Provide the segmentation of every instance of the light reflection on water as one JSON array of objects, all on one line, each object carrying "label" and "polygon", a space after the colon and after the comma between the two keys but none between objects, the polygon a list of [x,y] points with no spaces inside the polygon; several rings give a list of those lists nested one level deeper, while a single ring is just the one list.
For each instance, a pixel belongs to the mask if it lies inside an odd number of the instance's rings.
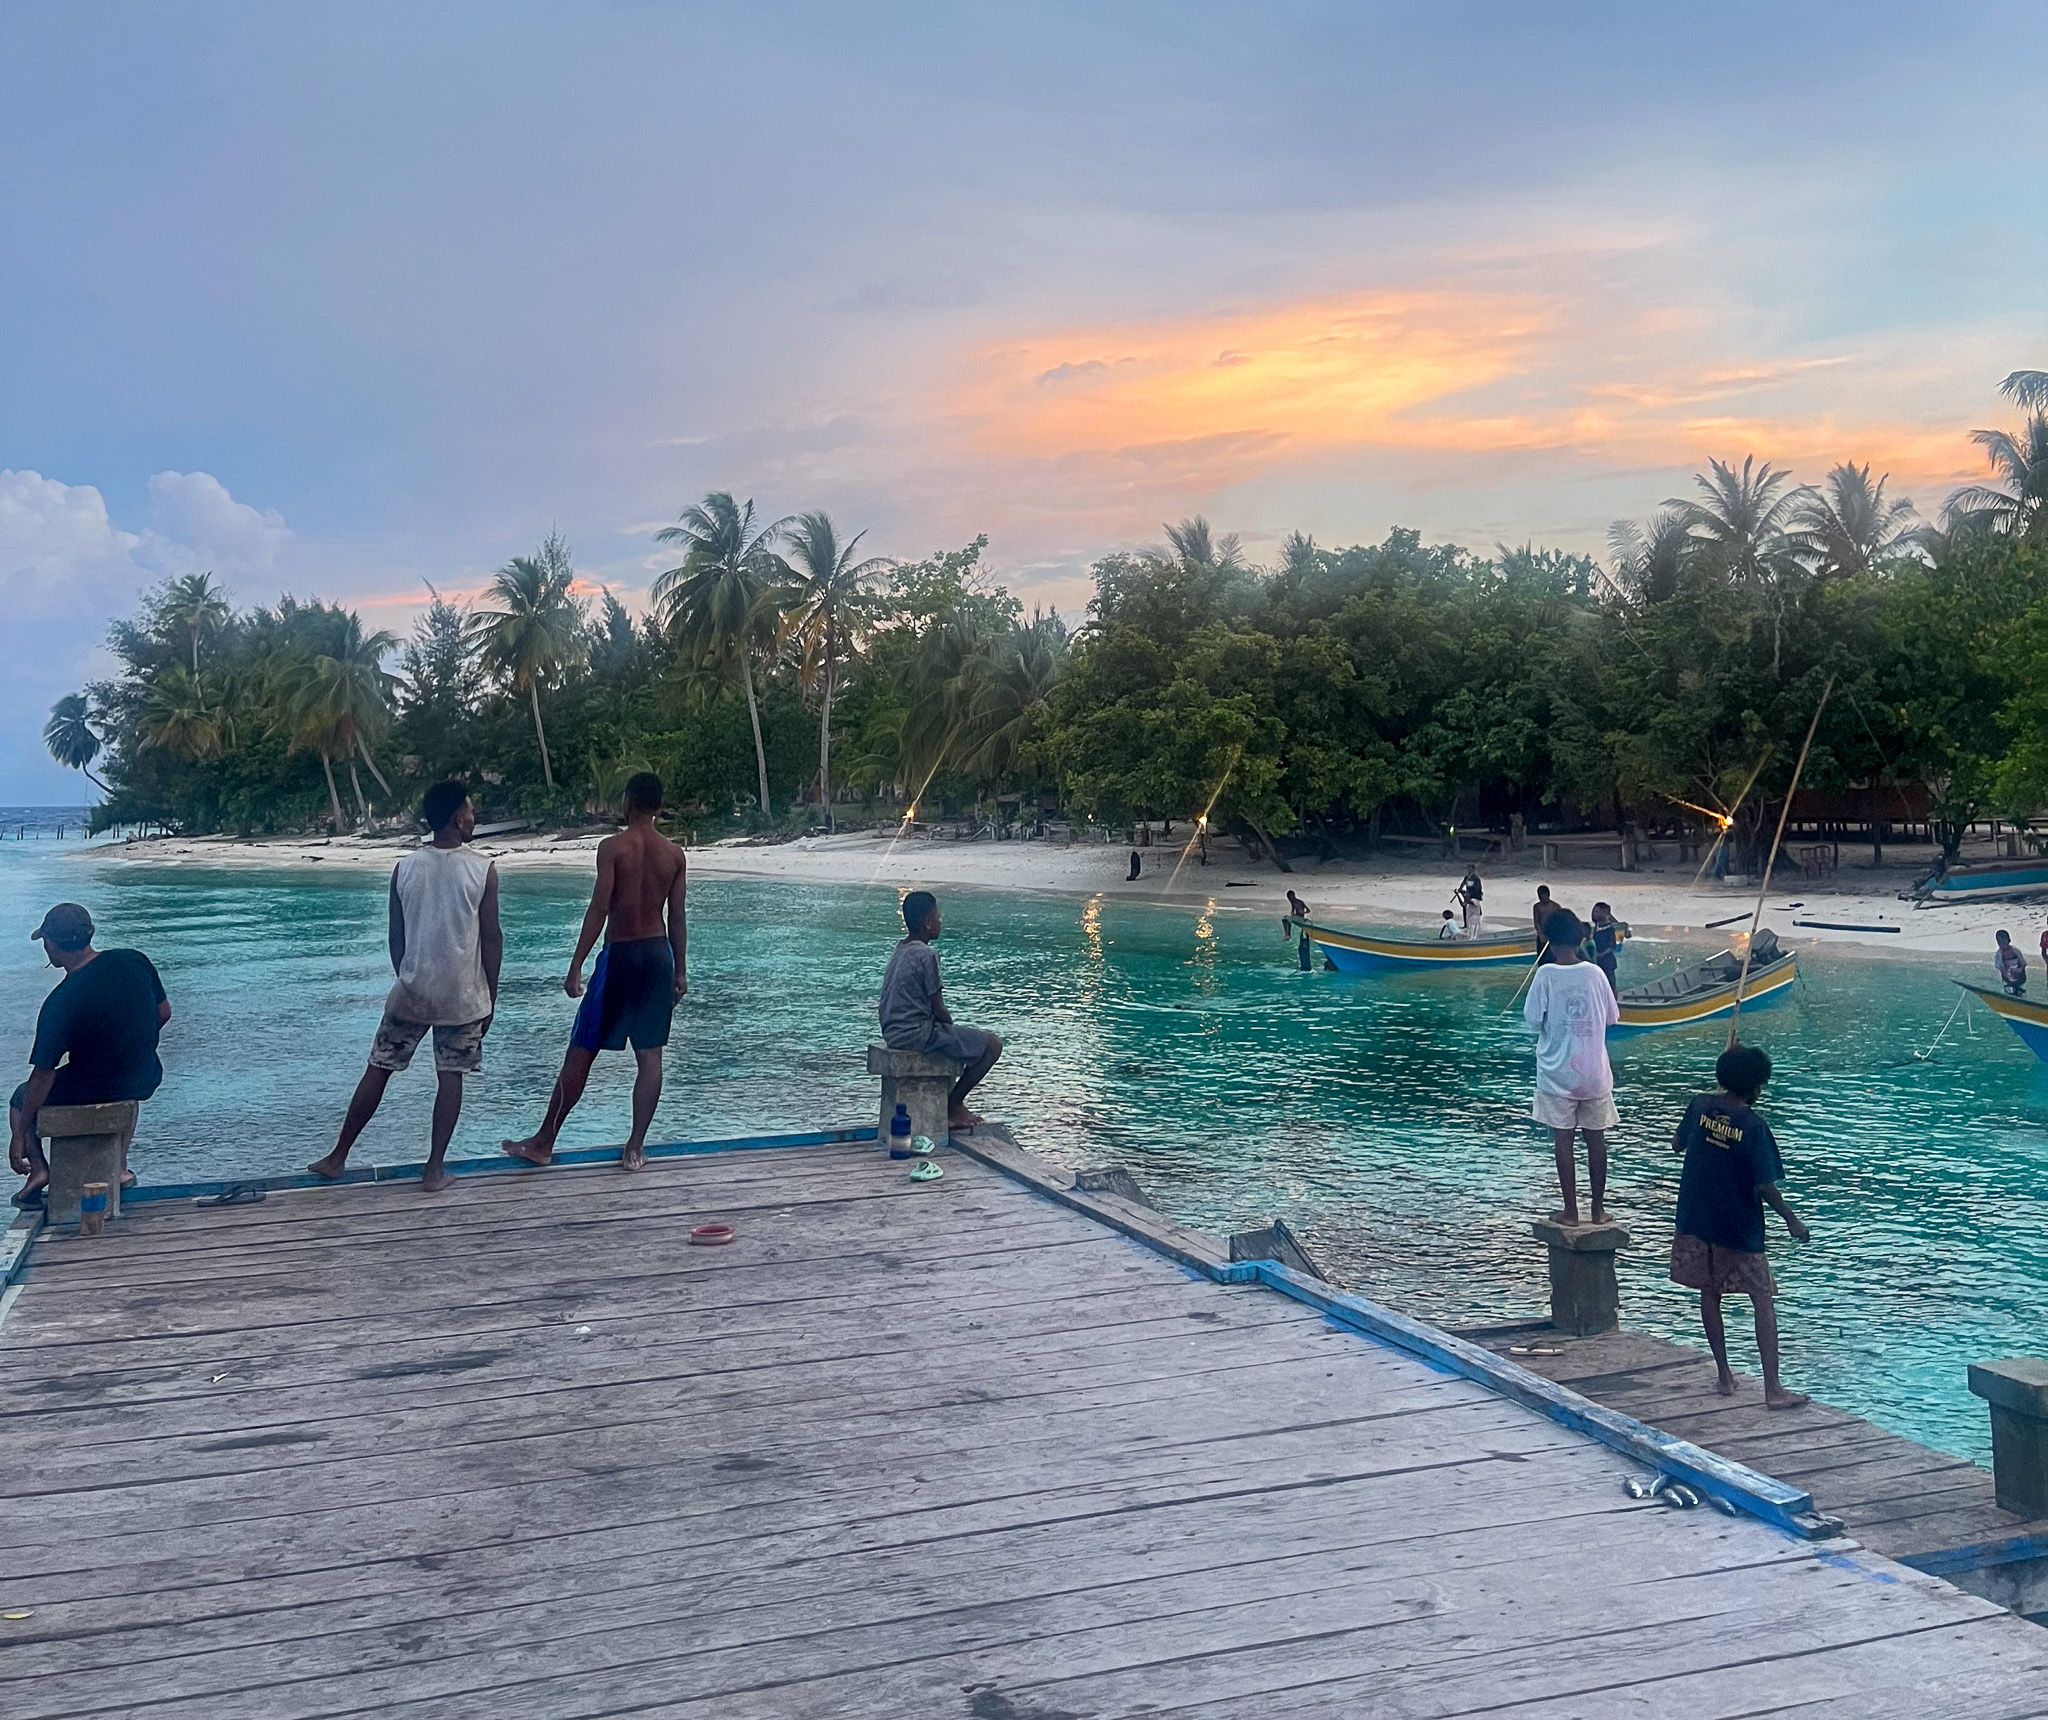
[{"label": "light reflection on water", "polygon": [[[1217,1231],[1283,1215],[1349,1281],[1392,1304],[1453,1324],[1542,1312],[1545,1262],[1526,1227],[1554,1198],[1547,1140],[1525,1120],[1531,1064],[1508,970],[1380,981],[1298,971],[1265,892],[1165,908],[1120,898],[1013,896],[945,890],[947,998],[961,1019],[999,1028],[1011,1048],[984,1107],[1014,1124],[1028,1145],[1071,1163],[1123,1160],[1172,1215]],[[1765,1105],[1786,1153],[1789,1198],[1815,1228],[1814,1243],[1792,1250],[1773,1223],[1773,1262],[1784,1290],[1788,1376],[1917,1439],[1981,1459],[1989,1447],[1984,1409],[1963,1386],[1968,1360],[2042,1351],[2048,1303],[2048,1071],[1982,1011],[1958,1020],[1932,1062],[1915,1062],[1953,1006],[1952,961],[1801,951],[1802,982],[1745,1026],[1779,1064]],[[158,961],[178,1011],[164,1042],[169,1080],[147,1113],[141,1167],[150,1180],[294,1170],[329,1144],[388,987],[381,874],[149,869],[10,843],[0,850],[0,1014],[22,1067],[35,1006],[52,978],[26,934],[47,901],[70,895]],[[710,880],[692,886],[691,994],[679,1016],[657,1137],[708,1137],[866,1120],[874,1103],[862,1062],[878,975],[897,934],[897,889]],[[587,887],[581,878],[513,873],[504,880],[507,955],[501,1008],[455,1149],[479,1153],[538,1119],[573,1010],[559,983]],[[1620,1041],[1614,1204],[1638,1236],[1622,1263],[1627,1323],[1692,1339],[1697,1311],[1662,1275],[1677,1175],[1665,1143],[1687,1097],[1710,1082],[1719,1033],[1710,1027]],[[433,1084],[418,1070],[399,1079],[360,1151],[379,1161],[420,1156]],[[630,1061],[605,1057],[565,1140],[594,1145],[623,1133]],[[1697,958],[1704,944],[1629,948],[1623,978]]]}]

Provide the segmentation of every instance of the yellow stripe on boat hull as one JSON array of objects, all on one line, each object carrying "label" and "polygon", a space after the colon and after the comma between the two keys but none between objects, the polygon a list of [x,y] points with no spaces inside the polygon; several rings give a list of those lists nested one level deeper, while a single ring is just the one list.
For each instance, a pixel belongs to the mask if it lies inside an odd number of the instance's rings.
[{"label": "yellow stripe on boat hull", "polygon": [[1361,932],[1341,931],[1308,921],[1293,922],[1342,971],[1439,970],[1511,965],[1524,967],[1534,960],[1537,948],[1534,930],[1472,939],[1407,939]]},{"label": "yellow stripe on boat hull", "polygon": [[[1727,1015],[1733,1012],[1736,986],[1732,981],[1727,986],[1700,996],[1663,1003],[1632,1003],[1624,999],[1618,1000],[1620,1020],[1617,1030],[1642,1030],[1685,1026]],[[1746,1010],[1783,991],[1796,980],[1796,957],[1789,958],[1780,966],[1750,980],[1743,994],[1743,1005]]]}]

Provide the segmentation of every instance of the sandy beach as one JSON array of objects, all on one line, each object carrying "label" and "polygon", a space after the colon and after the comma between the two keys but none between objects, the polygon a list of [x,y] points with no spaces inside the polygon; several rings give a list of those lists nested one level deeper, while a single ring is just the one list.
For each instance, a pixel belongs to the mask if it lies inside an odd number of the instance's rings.
[{"label": "sandy beach", "polygon": [[[1138,900],[1201,902],[1278,914],[1290,885],[1321,919],[1430,925],[1448,902],[1463,867],[1443,859],[1377,855],[1367,860],[1295,861],[1292,876],[1247,857],[1228,842],[1213,844],[1210,865],[1167,845],[1143,849],[1144,874],[1127,882],[1128,848],[1120,844],[899,839],[865,831],[766,844],[737,839],[691,849],[689,862],[699,877],[760,877],[834,884],[879,884],[1125,896]],[[1995,930],[2006,928],[2031,957],[2048,922],[2048,903],[1956,905],[1917,910],[1897,897],[1927,862],[1920,849],[1876,871],[1844,849],[1841,871],[1823,880],[1784,879],[1768,894],[1765,921],[1783,941],[1980,958],[1988,971]],[[1524,925],[1539,882],[1583,916],[1601,899],[1642,935],[1697,931],[1751,910],[1756,886],[1695,882],[1695,864],[1652,860],[1631,873],[1585,860],[1545,871],[1534,849],[1483,862],[1490,926]],[[113,865],[387,867],[413,842],[409,837],[319,839],[151,838],[78,850],[82,862]],[[556,836],[522,834],[481,838],[478,845],[506,870],[587,870],[601,833]],[[1896,932],[1824,929],[1796,923],[1815,920],[1900,928]]]}]

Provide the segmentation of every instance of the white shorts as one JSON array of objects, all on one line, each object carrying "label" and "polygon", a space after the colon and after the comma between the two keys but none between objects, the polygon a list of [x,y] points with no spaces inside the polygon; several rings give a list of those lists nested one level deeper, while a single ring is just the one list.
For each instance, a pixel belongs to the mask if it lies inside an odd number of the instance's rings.
[{"label": "white shorts", "polygon": [[1530,1114],[1534,1121],[1548,1128],[1599,1131],[1605,1131],[1618,1126],[1618,1113],[1611,1094],[1578,1101],[1538,1090],[1534,1097]]}]

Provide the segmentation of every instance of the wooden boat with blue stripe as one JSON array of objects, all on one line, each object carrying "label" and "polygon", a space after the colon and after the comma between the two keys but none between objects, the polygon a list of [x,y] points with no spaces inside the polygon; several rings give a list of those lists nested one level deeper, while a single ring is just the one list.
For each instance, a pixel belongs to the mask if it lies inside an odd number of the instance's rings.
[{"label": "wooden boat with blue stripe", "polygon": [[[1726,949],[1694,966],[1618,993],[1620,1021],[1610,1035],[1688,1026],[1731,1014],[1742,969],[1740,954]],[[1780,949],[1773,934],[1763,930],[1756,935],[1741,1002],[1745,1011],[1785,997],[1797,976],[1796,955]]]},{"label": "wooden boat with blue stripe", "polygon": [[1960,988],[1972,994],[1994,1014],[2004,1021],[2038,1058],[2048,1063],[2048,1004],[1962,981],[1954,981]]},{"label": "wooden boat with blue stripe", "polygon": [[1406,938],[1363,931],[1342,930],[1298,919],[1292,923],[1340,972],[1437,972],[1505,966],[1527,967],[1535,959],[1537,948],[1534,930],[1469,938]]},{"label": "wooden boat with blue stripe", "polygon": [[2048,858],[2032,857],[2021,859],[1997,859],[1939,864],[1901,895],[1920,906],[1969,901],[2026,901],[2048,896]]}]

